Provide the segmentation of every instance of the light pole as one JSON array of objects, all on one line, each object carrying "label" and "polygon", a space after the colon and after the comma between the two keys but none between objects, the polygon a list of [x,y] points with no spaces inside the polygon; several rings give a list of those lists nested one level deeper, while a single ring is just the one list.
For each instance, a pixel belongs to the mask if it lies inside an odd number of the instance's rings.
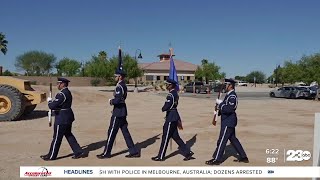
[{"label": "light pole", "polygon": [[84,76],[84,72],[85,62],[83,61],[82,60],[80,64],[81,68],[81,72],[83,78]]},{"label": "light pole", "polygon": [[140,52],[138,56],[138,59],[142,59],[141,50],[139,49],[138,48],[135,52],[135,60],[137,60],[137,57],[136,57],[138,50]]},{"label": "light pole", "polygon": [[[138,48],[135,52],[135,60],[137,60],[137,55],[136,57],[138,50],[139,52],[138,59],[142,59],[143,58],[141,52],[140,48],[139,50]],[[138,92],[137,83],[137,76],[135,79],[135,87],[134,91],[137,92]]]}]

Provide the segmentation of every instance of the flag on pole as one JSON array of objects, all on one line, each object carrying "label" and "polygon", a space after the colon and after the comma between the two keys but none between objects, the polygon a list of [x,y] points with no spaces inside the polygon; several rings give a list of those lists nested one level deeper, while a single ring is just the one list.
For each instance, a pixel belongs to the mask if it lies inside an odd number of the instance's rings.
[{"label": "flag on pole", "polygon": [[123,70],[123,66],[122,55],[121,47],[119,45],[119,49],[118,62],[118,70]]},{"label": "flag on pole", "polygon": [[173,52],[172,52],[173,50],[174,49],[170,48],[170,65],[169,78],[177,82],[176,86],[176,90],[179,91],[179,85],[178,78],[175,66],[173,59]]}]

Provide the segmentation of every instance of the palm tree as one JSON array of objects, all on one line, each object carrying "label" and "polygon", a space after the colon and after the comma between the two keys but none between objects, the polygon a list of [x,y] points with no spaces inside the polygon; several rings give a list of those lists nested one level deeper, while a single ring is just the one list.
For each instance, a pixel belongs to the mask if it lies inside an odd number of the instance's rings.
[{"label": "palm tree", "polygon": [[208,64],[208,60],[206,59],[202,59],[204,60],[201,60],[202,65]]},{"label": "palm tree", "polygon": [[100,60],[106,61],[107,59],[107,53],[104,51],[100,51],[98,57]]},{"label": "palm tree", "polygon": [[7,51],[7,45],[8,41],[6,40],[5,39],[5,35],[1,33],[0,34],[0,46],[1,52],[5,55]]}]

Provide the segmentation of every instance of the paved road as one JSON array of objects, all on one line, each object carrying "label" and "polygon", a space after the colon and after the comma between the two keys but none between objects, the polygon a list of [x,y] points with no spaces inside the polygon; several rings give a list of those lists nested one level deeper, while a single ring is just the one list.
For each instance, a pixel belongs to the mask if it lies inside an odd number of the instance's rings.
[{"label": "paved road", "polygon": [[[276,99],[274,98],[270,98],[268,92],[237,92],[237,93],[239,100],[265,100]],[[181,97],[189,97],[198,98],[215,99],[218,97],[218,93],[208,94],[200,94],[186,93],[182,93],[178,95]],[[164,96],[167,94],[163,92],[159,94]],[[223,98],[225,94],[222,94],[222,96]]]},{"label": "paved road", "polygon": [[[236,92],[238,96],[239,100],[265,100],[278,99],[276,98],[270,98],[269,95],[269,89],[268,91],[264,90],[265,91],[256,91],[256,92],[249,88],[247,92],[245,91]],[[219,93],[215,92],[211,94],[202,94],[184,93],[180,93],[179,96],[184,97],[204,98],[209,98],[216,99]],[[108,91],[113,92],[115,87],[111,86],[109,87],[96,87],[100,89],[98,90],[104,91]],[[167,91],[161,91],[160,90],[159,95],[165,96],[167,95]],[[143,92],[147,87],[138,87],[139,91]],[[129,92],[133,92],[134,87],[128,86],[128,90]],[[223,92],[222,97],[224,97],[225,93],[224,94]]]}]

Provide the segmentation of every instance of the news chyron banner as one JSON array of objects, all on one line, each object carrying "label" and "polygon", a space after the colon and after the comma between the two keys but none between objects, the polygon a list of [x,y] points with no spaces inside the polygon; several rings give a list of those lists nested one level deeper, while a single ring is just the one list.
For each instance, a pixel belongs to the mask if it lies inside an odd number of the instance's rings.
[{"label": "news chyron banner", "polygon": [[155,166],[106,166],[101,167],[93,166],[42,166],[20,166],[20,177],[23,178],[92,178],[232,178],[304,178],[315,178],[320,177],[320,168],[316,167],[296,166],[291,167],[279,166],[271,166],[269,167],[265,166],[255,167],[251,166],[243,167],[217,167],[197,166],[193,167],[177,166],[167,166],[163,167]]},{"label": "news chyron banner", "polygon": [[313,166],[320,166],[320,113],[316,113],[315,115],[314,130],[314,144],[313,153],[314,151],[313,156]]},{"label": "news chyron banner", "polygon": [[[315,113],[314,130],[314,139],[313,156],[313,166],[320,166],[320,113]],[[314,176],[313,180],[320,180],[320,178],[315,178]]]},{"label": "news chyron banner", "polygon": [[[315,113],[313,152],[309,151],[306,149],[283,149],[277,148],[269,149],[265,149],[265,162],[268,166],[185,166],[100,166],[20,166],[20,178],[290,178],[311,178],[314,180],[320,180],[320,113]],[[309,161],[313,160],[312,166],[292,166],[288,163],[294,162],[296,163]],[[290,166],[283,166],[283,164],[288,165]]]}]

